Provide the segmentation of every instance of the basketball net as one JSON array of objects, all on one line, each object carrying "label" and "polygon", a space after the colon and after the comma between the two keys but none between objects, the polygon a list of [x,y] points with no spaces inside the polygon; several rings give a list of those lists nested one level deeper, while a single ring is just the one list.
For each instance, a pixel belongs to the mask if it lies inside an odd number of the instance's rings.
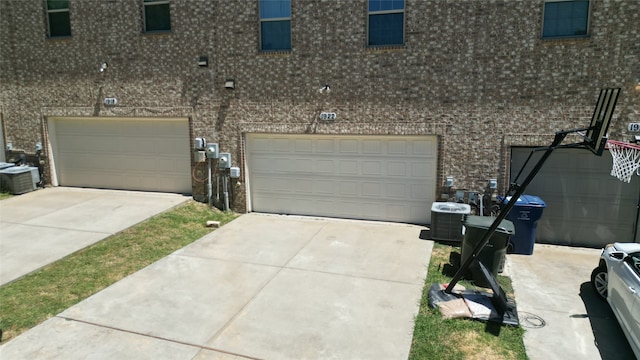
[{"label": "basketball net", "polygon": [[611,175],[616,177],[620,180],[630,184],[633,173],[635,172],[640,176],[640,146],[629,143],[621,142],[613,140],[608,140],[607,143],[608,147],[613,159],[613,165]]}]

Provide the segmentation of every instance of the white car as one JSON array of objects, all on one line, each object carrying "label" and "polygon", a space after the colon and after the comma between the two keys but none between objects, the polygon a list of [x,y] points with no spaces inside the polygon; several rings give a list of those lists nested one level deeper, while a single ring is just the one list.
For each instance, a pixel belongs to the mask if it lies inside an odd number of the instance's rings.
[{"label": "white car", "polygon": [[591,273],[591,282],[598,295],[608,302],[616,317],[636,357],[640,360],[640,243],[614,243],[606,246],[602,251],[598,267]]}]

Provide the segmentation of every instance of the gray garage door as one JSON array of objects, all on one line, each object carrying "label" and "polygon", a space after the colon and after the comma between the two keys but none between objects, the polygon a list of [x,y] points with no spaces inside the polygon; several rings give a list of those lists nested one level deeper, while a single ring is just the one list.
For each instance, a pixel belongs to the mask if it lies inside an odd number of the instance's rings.
[{"label": "gray garage door", "polygon": [[[526,194],[539,196],[546,202],[547,206],[538,225],[536,242],[592,247],[601,247],[608,243],[619,241],[626,242],[633,241],[636,233],[638,216],[637,206],[640,200],[640,180],[636,175],[630,184],[622,182],[610,175],[612,163],[611,156],[607,150],[600,158],[588,151],[577,149],[559,149],[554,151],[534,180],[525,191]],[[529,155],[532,148],[512,148],[511,179],[515,177]],[[542,153],[536,153],[529,164],[534,163]],[[520,182],[527,173],[528,169],[521,174]]]},{"label": "gray garage door", "polygon": [[430,207],[435,198],[436,188],[437,140],[432,136],[349,136],[249,134],[247,138],[247,156],[251,210],[264,212],[324,216],[416,223],[430,223]]},{"label": "gray garage door", "polygon": [[184,193],[191,193],[190,148],[188,119],[184,118],[49,118],[48,122],[49,136],[53,160],[54,175],[58,185],[69,186]]}]

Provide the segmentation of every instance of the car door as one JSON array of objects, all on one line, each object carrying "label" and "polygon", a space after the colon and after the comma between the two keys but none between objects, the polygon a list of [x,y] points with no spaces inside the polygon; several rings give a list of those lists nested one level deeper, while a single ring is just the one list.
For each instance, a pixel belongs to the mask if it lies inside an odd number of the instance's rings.
[{"label": "car door", "polygon": [[615,298],[620,300],[615,305],[617,311],[621,322],[628,332],[630,342],[634,343],[636,347],[640,345],[640,252],[629,254],[624,260],[613,267],[614,274],[612,281],[614,282],[613,287],[615,294]]},{"label": "car door", "polygon": [[631,313],[632,319],[630,322],[630,334],[636,347],[640,347],[640,252],[639,252],[628,255],[630,256],[625,261],[628,263],[630,272],[629,291],[634,295],[634,301]]},{"label": "car door", "polygon": [[625,329],[630,329],[632,324],[632,312],[635,299],[634,288],[629,289],[630,283],[636,272],[631,267],[631,258],[629,255],[622,260],[612,261],[609,269],[608,284],[608,301],[620,323]]}]

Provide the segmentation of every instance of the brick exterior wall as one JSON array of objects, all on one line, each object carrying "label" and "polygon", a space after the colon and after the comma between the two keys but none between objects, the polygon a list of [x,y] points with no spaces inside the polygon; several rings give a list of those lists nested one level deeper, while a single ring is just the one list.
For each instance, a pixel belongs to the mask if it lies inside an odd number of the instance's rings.
[{"label": "brick exterior wall", "polygon": [[[640,121],[640,40],[640,2],[633,0],[592,0],[588,38],[579,39],[541,40],[543,1],[405,0],[405,47],[367,49],[367,2],[363,0],[291,0],[292,51],[266,54],[259,51],[258,1],[243,0],[171,0],[171,32],[166,34],[142,34],[142,0],[70,1],[71,39],[47,39],[43,0],[0,0],[0,104],[6,141],[19,151],[32,152],[36,141],[46,142],[46,120],[52,116],[182,116],[190,119],[191,137],[202,136],[219,143],[222,151],[231,153],[235,164],[244,169],[243,134],[254,132],[349,134],[439,135],[438,179],[443,184],[445,176],[454,176],[457,187],[480,191],[487,178],[498,178],[502,189],[508,184],[509,146],[548,146],[555,131],[588,126],[600,87],[622,87],[622,92],[609,133],[611,139],[629,139],[625,124]],[[233,209],[246,210],[245,171],[233,185]],[[207,184],[194,182],[193,197],[203,200]],[[337,120],[330,122],[317,121],[320,111],[337,112]],[[103,97],[116,97],[119,105],[106,108],[102,103]],[[208,56],[209,67],[198,67],[198,57]],[[225,79],[235,79],[235,90],[224,89]],[[98,72],[99,64],[105,60],[110,66],[103,74]],[[327,83],[332,87],[328,94],[317,91]]]}]

